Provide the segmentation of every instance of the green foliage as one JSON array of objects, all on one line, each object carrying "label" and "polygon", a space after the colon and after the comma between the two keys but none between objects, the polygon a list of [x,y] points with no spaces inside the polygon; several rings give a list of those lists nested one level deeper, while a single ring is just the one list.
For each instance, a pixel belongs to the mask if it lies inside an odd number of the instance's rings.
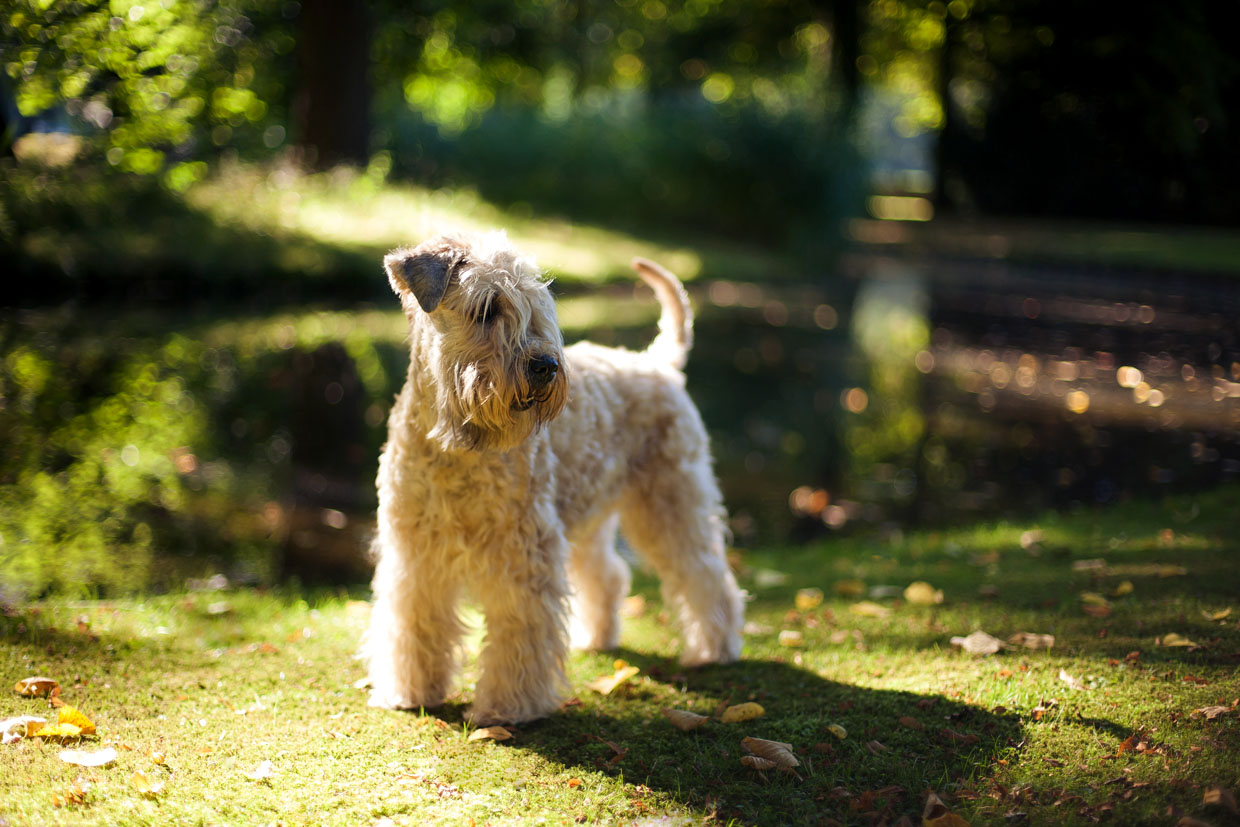
[{"label": "green foliage", "polygon": [[202,173],[181,162],[213,145],[233,144],[243,148],[278,144],[283,132],[264,133],[283,116],[287,94],[284,63],[295,42],[276,0],[165,0],[159,3],[141,3],[134,0],[90,0],[50,3],[39,0],[13,0],[0,18],[0,35],[8,45],[4,69],[14,83],[18,108],[28,118],[63,105],[65,113],[91,130],[111,166],[142,174],[167,173],[174,188]]}]

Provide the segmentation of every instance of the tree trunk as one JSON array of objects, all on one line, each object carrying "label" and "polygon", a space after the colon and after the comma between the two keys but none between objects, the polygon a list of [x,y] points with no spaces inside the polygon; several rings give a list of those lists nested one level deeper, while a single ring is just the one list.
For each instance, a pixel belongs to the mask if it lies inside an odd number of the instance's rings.
[{"label": "tree trunk", "polygon": [[299,60],[300,82],[293,113],[298,132],[297,140],[303,151],[303,162],[312,169],[325,169],[341,163],[365,164],[369,158],[371,89],[369,80],[371,32],[366,3],[359,0],[305,0],[300,15]]}]

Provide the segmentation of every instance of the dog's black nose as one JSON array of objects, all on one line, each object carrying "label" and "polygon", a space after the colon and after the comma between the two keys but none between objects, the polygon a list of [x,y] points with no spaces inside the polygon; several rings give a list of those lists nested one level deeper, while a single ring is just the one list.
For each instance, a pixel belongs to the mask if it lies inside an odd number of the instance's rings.
[{"label": "dog's black nose", "polygon": [[547,355],[539,355],[530,359],[527,368],[528,377],[532,387],[537,389],[544,387],[553,381],[559,368],[559,363],[554,357]]}]

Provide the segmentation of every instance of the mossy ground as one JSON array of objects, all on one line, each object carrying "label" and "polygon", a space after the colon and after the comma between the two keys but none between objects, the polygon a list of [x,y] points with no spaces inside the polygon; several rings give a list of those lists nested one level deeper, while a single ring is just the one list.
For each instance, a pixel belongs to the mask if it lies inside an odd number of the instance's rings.
[{"label": "mossy ground", "polygon": [[[1234,487],[1203,495],[1015,524],[830,540],[796,549],[754,549],[737,555],[741,582],[752,594],[744,661],[689,671],[676,664],[677,643],[648,576],[637,577],[645,611],[627,620],[621,652],[571,656],[575,699],[546,721],[522,725],[507,742],[470,741],[463,717],[473,675],[445,708],[421,714],[370,709],[355,683],[364,673],[354,654],[368,613],[363,594],[239,590],[190,592],[134,600],[13,606],[0,621],[0,672],[10,684],[33,674],[58,679],[64,700],[87,714],[99,728],[86,747],[116,746],[120,759],[109,767],[86,771],[59,761],[61,746],[32,739],[0,748],[0,819],[7,824],[377,824],[598,823],[870,824],[918,818],[929,790],[970,823],[1063,823],[1172,824],[1183,813],[1217,825],[1237,822],[1225,808],[1202,803],[1205,789],[1240,787],[1240,624],[1235,527],[1240,491]],[[978,629],[1004,639],[1017,632],[1053,634],[1055,648],[973,656],[952,648],[949,638]],[[800,758],[799,775],[754,772],[739,763],[744,735],[790,742]],[[766,716],[739,725],[711,721],[689,734],[675,730],[659,713],[667,707],[712,714],[722,703],[762,703]],[[886,617],[859,615],[853,608],[875,587],[903,587],[919,579],[945,591],[942,605],[914,605],[878,592]],[[641,672],[606,697],[586,688],[620,656]],[[10,693],[0,698],[0,716],[48,713],[47,702]],[[130,783],[139,769],[167,782],[160,795],[145,798]],[[1117,595],[1126,581],[1104,617],[1084,612],[1080,592]],[[827,599],[808,611],[795,608],[796,591],[819,587]],[[83,804],[54,804],[80,778],[91,784]],[[804,647],[780,646],[780,631],[801,631]],[[1158,645],[1174,632],[1197,647]],[[1229,708],[1213,720],[1193,711],[1212,706]],[[274,770],[268,779],[249,778],[265,760]],[[849,581],[861,581],[867,594],[849,594]],[[848,730],[842,741],[828,731],[832,723]]]}]

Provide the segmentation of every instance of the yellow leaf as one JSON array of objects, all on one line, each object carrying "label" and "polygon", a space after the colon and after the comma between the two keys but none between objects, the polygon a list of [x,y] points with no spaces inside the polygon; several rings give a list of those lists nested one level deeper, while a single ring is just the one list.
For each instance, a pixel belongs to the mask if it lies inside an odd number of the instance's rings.
[{"label": "yellow leaf", "polygon": [[782,630],[779,634],[779,644],[786,647],[796,648],[805,646],[802,632],[794,630]]},{"label": "yellow leaf", "polygon": [[58,682],[53,679],[45,677],[28,677],[17,682],[14,689],[18,694],[29,697],[41,697],[49,695],[59,688]]},{"label": "yellow leaf", "polygon": [[147,796],[155,796],[160,794],[165,788],[165,781],[154,777],[140,770],[134,772],[130,778],[131,785],[141,794]]},{"label": "yellow leaf", "polygon": [[1216,621],[1223,620],[1229,617],[1231,613],[1231,607],[1214,612],[1202,611],[1204,617],[1209,620]]},{"label": "yellow leaf", "polygon": [[867,617],[884,618],[890,615],[891,609],[870,601],[862,601],[852,605],[849,610],[855,614]]},{"label": "yellow leaf", "polygon": [[670,709],[663,709],[660,713],[666,718],[675,726],[682,731],[690,731],[703,725],[710,718],[691,712],[682,710]]},{"label": "yellow leaf", "polygon": [[1112,597],[1121,597],[1130,594],[1135,590],[1132,581],[1126,580],[1118,584],[1112,592]]},{"label": "yellow leaf", "polygon": [[755,702],[748,702],[730,706],[724,710],[721,716],[722,723],[736,723],[750,720],[761,717],[765,714],[764,708],[759,704]]},{"label": "yellow leaf", "polygon": [[931,585],[923,581],[917,581],[907,586],[903,593],[906,602],[917,605],[936,605],[944,602],[944,594],[941,589],[936,589]]},{"label": "yellow leaf", "polygon": [[1087,605],[1092,605],[1108,607],[1110,605],[1108,599],[1103,595],[1093,592],[1086,591],[1080,593],[1080,600]]},{"label": "yellow leaf", "polygon": [[797,591],[795,598],[795,605],[797,610],[803,612],[812,610],[819,606],[823,602],[824,596],[822,591],[817,588],[805,588]]},{"label": "yellow leaf", "polygon": [[827,726],[828,731],[837,738],[841,740],[846,739],[848,734],[845,728],[841,725],[833,723]]},{"label": "yellow leaf", "polygon": [[1174,632],[1163,636],[1157,641],[1159,645],[1167,647],[1198,647],[1198,645],[1190,639]]},{"label": "yellow leaf", "polygon": [[503,741],[512,738],[512,733],[504,727],[500,726],[492,726],[478,729],[468,736],[468,741],[487,740]]},{"label": "yellow leaf", "polygon": [[74,707],[66,705],[62,707],[58,710],[58,724],[69,724],[78,727],[82,735],[92,735],[96,734],[96,727],[86,716]]},{"label": "yellow leaf", "polygon": [[0,743],[7,744],[15,742],[27,737],[34,737],[36,732],[44,727],[47,723],[46,719],[36,716],[20,716],[11,718],[0,720]]},{"label": "yellow leaf", "polygon": [[51,726],[45,726],[34,733],[34,737],[38,737],[55,740],[64,740],[77,739],[81,737],[83,733],[81,729],[73,724],[61,723]]},{"label": "yellow leaf", "polygon": [[611,675],[601,676],[588,683],[587,687],[604,695],[609,695],[619,686],[640,672],[640,669],[622,660],[616,660],[614,664],[615,672]]},{"label": "yellow leaf", "polygon": [[833,586],[835,593],[843,597],[856,597],[865,593],[865,585],[863,581],[857,579],[837,581]]}]

